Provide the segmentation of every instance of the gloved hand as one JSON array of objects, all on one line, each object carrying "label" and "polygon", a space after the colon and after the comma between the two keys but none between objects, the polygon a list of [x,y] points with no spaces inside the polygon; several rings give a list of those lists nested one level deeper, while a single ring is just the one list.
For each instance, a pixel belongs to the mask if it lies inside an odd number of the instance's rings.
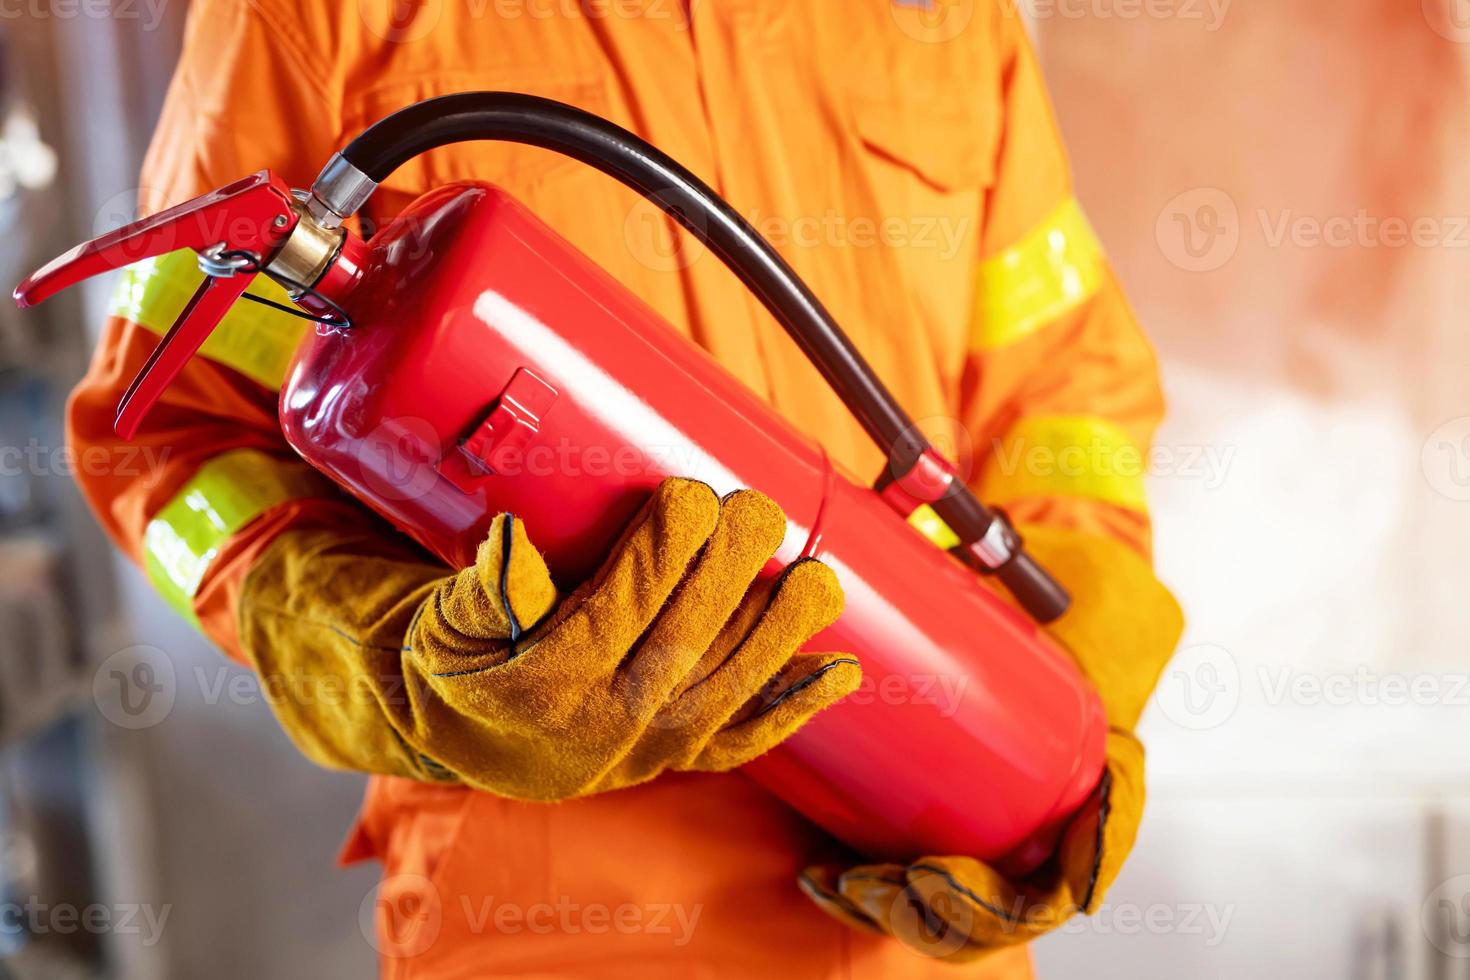
[{"label": "gloved hand", "polygon": [[1098,690],[1110,722],[1105,773],[1091,799],[1066,825],[1052,860],[1023,879],[1013,881],[994,867],[968,856],[924,857],[909,865],[883,864],[850,867],[828,864],[808,867],[799,878],[800,887],[824,910],[854,927],[894,935],[917,951],[946,961],[967,962],[995,949],[1023,943],[1060,926],[1077,912],[1092,913],[1101,903],[1134,843],[1145,802],[1143,747],[1131,732],[1182,631],[1182,616],[1176,602],[1137,553],[1111,539],[1034,526],[1025,530],[1028,550],[1073,593],[1073,606],[1051,629]]},{"label": "gloved hand", "polygon": [[305,753],[328,766],[465,782],[500,795],[546,802],[614,789],[649,780],[665,769],[722,771],[741,765],[775,746],[818,711],[856,689],[861,671],[850,655],[797,653],[800,646],[839,615],[843,597],[834,573],[819,561],[797,561],[774,581],[755,579],[782,540],[786,521],[774,501],[754,491],[736,492],[722,501],[703,483],[674,479],[662,484],[593,579],[566,598],[559,597],[543,562],[514,516],[497,516],[473,566],[447,578],[420,563],[363,554],[363,544],[320,532],[293,532],[271,546],[247,581],[241,615],[241,640],[264,677],[300,676],[309,688],[346,677],[348,697],[324,700],[288,683],[272,707]]}]

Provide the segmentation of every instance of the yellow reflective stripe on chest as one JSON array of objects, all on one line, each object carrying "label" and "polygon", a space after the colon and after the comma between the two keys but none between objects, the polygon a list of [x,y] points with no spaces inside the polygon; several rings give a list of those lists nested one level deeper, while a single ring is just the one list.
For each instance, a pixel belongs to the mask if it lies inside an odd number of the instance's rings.
[{"label": "yellow reflective stripe on chest", "polygon": [[[199,350],[201,354],[239,372],[270,389],[279,391],[301,337],[310,326],[309,321],[242,299],[228,313]],[[125,269],[114,293],[109,313],[129,320],[161,336],[167,332],[202,280],[193,250],[185,249],[144,260]],[[264,275],[258,275],[247,292],[289,306],[290,301],[284,289]]]},{"label": "yellow reflective stripe on chest", "polygon": [[192,602],[208,568],[229,538],[268,509],[291,500],[324,495],[325,482],[304,463],[281,460],[255,450],[234,450],[209,459],[148,524],[144,533],[144,566],[149,579],[166,600],[185,618],[195,622]]},{"label": "yellow reflective stripe on chest", "polygon": [[1003,347],[1016,342],[1052,322],[1096,293],[1102,281],[1104,257],[1100,244],[1075,198],[1066,200],[1015,245],[981,262],[977,272],[977,296],[971,348],[981,352]]},{"label": "yellow reflective stripe on chest", "polygon": [[1029,417],[1018,422],[992,449],[979,489],[983,500],[999,504],[1023,498],[1065,495],[1086,497],[1147,513],[1144,481],[1148,459],[1121,427],[1102,417],[1053,415]]}]

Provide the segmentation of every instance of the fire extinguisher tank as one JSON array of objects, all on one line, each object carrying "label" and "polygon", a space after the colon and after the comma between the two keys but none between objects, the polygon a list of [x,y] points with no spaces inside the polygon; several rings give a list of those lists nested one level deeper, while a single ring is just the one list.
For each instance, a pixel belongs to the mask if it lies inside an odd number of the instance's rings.
[{"label": "fire extinguisher tank", "polygon": [[875,856],[912,859],[918,841],[929,851],[1034,862],[1048,846],[1045,831],[1077,809],[1096,783],[1106,725],[1099,704],[1068,658],[1025,616],[894,515],[879,495],[838,470],[814,441],[790,425],[629,291],[504,192],[483,184],[457,184],[428,193],[366,243],[354,286],[336,298],[355,326],[320,325],[300,349],[281,396],[279,417],[295,450],[454,568],[469,564],[495,513],[517,514],[563,587],[573,587],[596,569],[618,534],[664,476],[697,477],[722,494],[754,486],[778,501],[790,524],[770,572],[804,556],[817,557],[834,567],[847,595],[846,611],[810,648],[852,652],[864,666],[864,686],[745,771],[845,841]]}]

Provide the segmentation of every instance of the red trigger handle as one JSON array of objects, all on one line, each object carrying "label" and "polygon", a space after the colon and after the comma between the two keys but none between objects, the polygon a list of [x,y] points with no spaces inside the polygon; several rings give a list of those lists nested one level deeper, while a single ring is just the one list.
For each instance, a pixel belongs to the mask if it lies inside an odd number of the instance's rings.
[{"label": "red trigger handle", "polygon": [[[265,170],[81,244],[54,259],[16,286],[13,297],[20,308],[32,306],[84,279],[186,247],[201,253],[221,245],[225,251],[249,251],[264,266],[298,223],[289,187],[269,171]],[[128,389],[120,405],[114,429],[124,438],[132,438],[144,416],[252,281],[255,274],[253,266],[226,277],[206,277]]]},{"label": "red trigger handle", "polygon": [[228,311],[255,278],[255,274],[241,272],[227,278],[206,277],[125,392],[118,406],[113,429],[121,438],[131,440],[148,412]]}]

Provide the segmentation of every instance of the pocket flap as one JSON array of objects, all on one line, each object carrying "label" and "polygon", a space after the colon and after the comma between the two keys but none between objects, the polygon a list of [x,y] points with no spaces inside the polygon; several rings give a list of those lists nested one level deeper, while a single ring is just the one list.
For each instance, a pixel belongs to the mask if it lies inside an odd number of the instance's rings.
[{"label": "pocket flap", "polygon": [[852,104],[853,123],[863,144],[873,153],[893,164],[903,168],[937,189],[948,191],[988,186],[994,176],[993,149],[985,139],[980,110],[931,106],[912,100],[855,95]]}]

